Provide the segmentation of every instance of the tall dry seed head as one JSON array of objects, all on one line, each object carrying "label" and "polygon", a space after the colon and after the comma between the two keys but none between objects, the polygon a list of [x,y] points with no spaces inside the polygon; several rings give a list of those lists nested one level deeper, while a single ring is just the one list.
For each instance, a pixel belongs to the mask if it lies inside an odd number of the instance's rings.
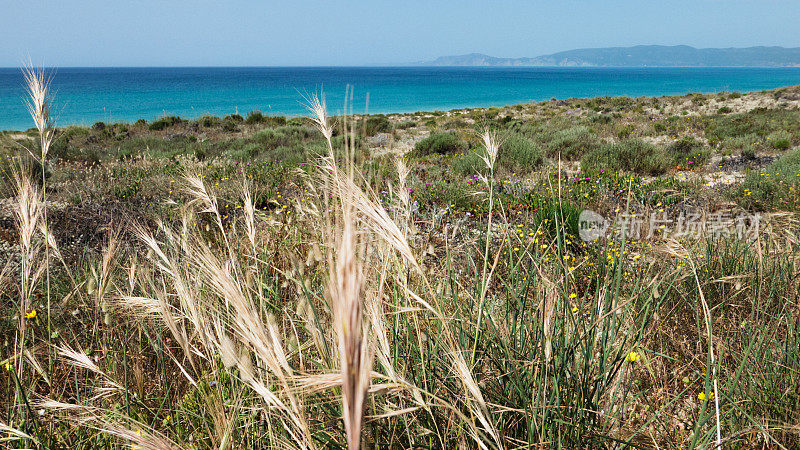
[{"label": "tall dry seed head", "polygon": [[486,154],[481,156],[482,159],[491,173],[494,171],[495,164],[498,156],[500,148],[496,134],[486,129],[481,136],[486,152]]},{"label": "tall dry seed head", "polygon": [[51,145],[53,140],[55,130],[53,124],[51,113],[51,103],[49,93],[51,78],[43,68],[35,68],[29,63],[22,71],[27,86],[28,94],[28,98],[26,102],[26,106],[34,122],[39,133],[40,141],[40,152],[38,156],[41,164],[44,164]]},{"label": "tall dry seed head", "polygon": [[342,398],[345,429],[349,448],[357,450],[360,446],[360,432],[365,398],[370,379],[371,359],[367,345],[363,337],[362,279],[361,266],[357,259],[357,245],[351,218],[345,217],[341,232],[341,241],[337,247],[335,264],[331,268],[330,292],[336,332],[337,331],[342,381]]},{"label": "tall dry seed head", "polygon": [[[340,209],[336,215],[338,220],[327,234],[336,241],[330,243],[330,248],[335,248],[335,255],[329,258],[329,293],[334,322],[334,326],[338,339],[342,389],[343,420],[349,449],[354,450],[359,449],[364,406],[371,375],[371,355],[364,334],[362,287],[362,268],[359,258],[359,245],[355,228],[355,213],[358,209],[359,197],[354,193],[362,191],[352,188],[355,184],[352,177],[353,170],[346,170],[350,175],[344,181],[338,170],[331,144],[332,129],[328,122],[324,101],[315,96],[308,100],[312,117],[321,133],[325,136],[329,146],[329,163],[328,172],[333,182],[328,185],[333,186],[338,196]],[[352,189],[341,189],[345,185]]]},{"label": "tall dry seed head", "polygon": [[[18,341],[19,350],[21,355],[24,345],[26,328],[25,317],[26,312],[32,307],[32,299],[34,291],[45,267],[41,262],[41,243],[36,237],[42,221],[42,194],[36,184],[26,175],[19,172],[16,176],[16,202],[14,206],[14,214],[19,233],[21,259],[20,268],[19,300],[17,313],[19,318]],[[18,370],[21,370],[21,363]]]}]

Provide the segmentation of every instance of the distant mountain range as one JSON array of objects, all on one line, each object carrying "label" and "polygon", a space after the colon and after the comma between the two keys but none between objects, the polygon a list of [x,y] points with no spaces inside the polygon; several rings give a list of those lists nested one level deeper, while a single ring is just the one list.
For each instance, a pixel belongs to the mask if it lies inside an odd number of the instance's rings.
[{"label": "distant mountain range", "polygon": [[800,67],[800,48],[769,47],[729,48],[710,48],[700,49],[684,45],[676,46],[643,45],[631,47],[622,47],[579,49],[535,57],[509,58],[501,58],[475,53],[464,55],[440,57],[432,61],[419,64],[427,66],[550,66],[573,67]]}]

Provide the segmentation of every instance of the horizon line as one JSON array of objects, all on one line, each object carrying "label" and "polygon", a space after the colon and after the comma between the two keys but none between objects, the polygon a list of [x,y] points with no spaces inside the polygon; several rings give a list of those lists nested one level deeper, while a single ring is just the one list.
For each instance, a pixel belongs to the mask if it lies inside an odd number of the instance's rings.
[{"label": "horizon line", "polygon": [[[671,68],[701,69],[706,68],[762,68],[785,69],[800,68],[796,65],[747,66],[741,65],[736,66],[710,65],[675,66],[669,65],[615,66],[573,66],[551,65],[433,65],[426,63],[408,63],[402,64],[358,65],[185,65],[165,66],[155,65],[149,66],[143,65],[73,66],[34,66],[34,68],[50,70],[55,69],[188,69],[217,68],[222,69],[229,68],[233,69],[260,68],[306,68],[310,69],[319,68],[429,68],[433,69],[452,68],[505,69],[545,68],[560,69],[638,69]],[[0,66],[0,70],[19,70],[25,67],[23,64],[18,66]]]}]

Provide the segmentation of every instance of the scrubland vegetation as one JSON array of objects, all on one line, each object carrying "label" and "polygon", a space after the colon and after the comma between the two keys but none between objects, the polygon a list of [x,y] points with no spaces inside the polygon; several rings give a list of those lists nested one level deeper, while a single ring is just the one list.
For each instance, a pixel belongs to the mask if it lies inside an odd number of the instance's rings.
[{"label": "scrubland vegetation", "polygon": [[[800,89],[675,97],[570,99],[498,108],[357,117],[326,117],[324,105],[312,100],[310,118],[271,117],[260,113],[193,119],[166,117],[150,122],[54,128],[49,120],[45,80],[32,73],[32,113],[38,128],[0,135],[0,300],[3,304],[0,385],[0,438],[10,447],[73,448],[452,448],[800,448],[800,343],[798,229],[800,173]],[[578,221],[582,210],[592,210],[612,222],[635,214],[644,219],[635,233],[584,241]],[[743,214],[759,218],[743,231],[733,226],[680,234],[673,229],[680,217],[733,218]]]}]

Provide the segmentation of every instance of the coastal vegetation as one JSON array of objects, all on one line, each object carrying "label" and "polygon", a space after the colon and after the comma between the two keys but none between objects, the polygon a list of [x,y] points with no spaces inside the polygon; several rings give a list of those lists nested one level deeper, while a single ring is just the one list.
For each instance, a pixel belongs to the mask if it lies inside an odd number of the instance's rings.
[{"label": "coastal vegetation", "polygon": [[[283,118],[255,111],[243,116],[178,118],[57,128],[49,116],[47,85],[31,71],[31,130],[0,133],[0,417],[0,439],[11,447],[108,448],[126,444],[139,448],[710,448],[799,448],[800,420],[800,86],[755,93],[692,94],[680,97],[567,99],[495,108],[327,118],[324,104],[312,97],[309,117]],[[586,217],[609,226],[597,240],[586,234]]]}]

